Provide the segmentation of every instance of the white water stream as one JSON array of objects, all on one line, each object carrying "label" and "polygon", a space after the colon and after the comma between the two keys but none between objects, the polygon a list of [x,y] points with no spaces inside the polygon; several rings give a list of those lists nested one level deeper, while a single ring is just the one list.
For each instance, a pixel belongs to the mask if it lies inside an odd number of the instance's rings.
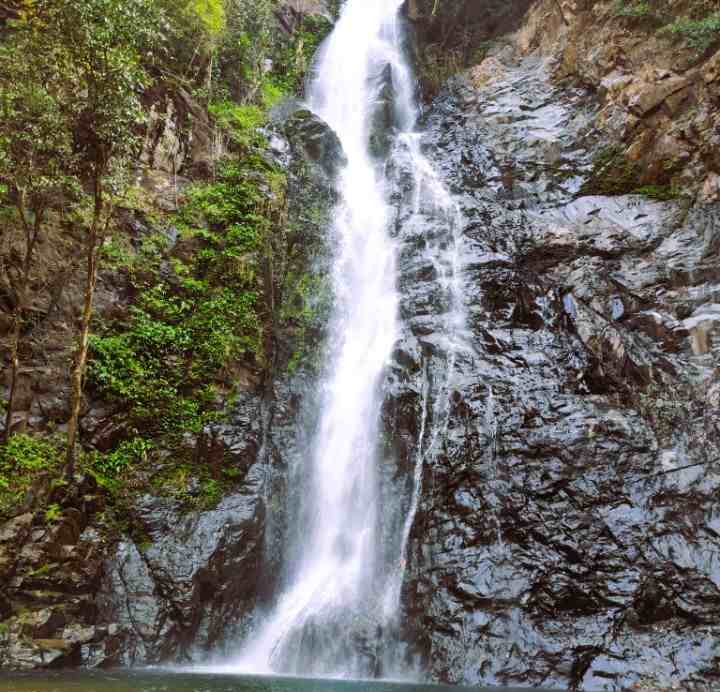
[{"label": "white water stream", "polygon": [[[321,419],[311,459],[311,493],[304,503],[311,508],[309,524],[303,528],[302,556],[292,570],[286,589],[243,647],[240,657],[222,668],[251,673],[273,672],[350,677],[368,676],[367,657],[357,653],[359,639],[372,640],[376,630],[396,617],[410,532],[417,508],[425,453],[420,439],[408,514],[403,527],[397,564],[379,565],[379,494],[376,452],[382,376],[399,335],[396,248],[390,234],[392,216],[384,163],[372,155],[371,139],[379,111],[386,110],[387,78],[391,79],[395,133],[410,160],[416,192],[415,205],[419,214],[422,193],[444,215],[452,210],[448,194],[421,153],[419,136],[413,133],[418,118],[414,79],[403,54],[399,12],[404,0],[347,0],[334,30],[322,48],[309,92],[308,107],[336,131],[348,160],[338,179],[339,203],[334,215],[333,237],[338,244],[334,265],[335,314],[331,324],[331,356],[324,381]],[[437,256],[439,275],[450,293],[458,297],[459,289],[452,285],[459,273],[450,258]],[[428,392],[424,392],[423,437]]]},{"label": "white water stream", "polygon": [[398,13],[403,0],[348,0],[333,32],[322,49],[307,105],[337,133],[348,161],[337,182],[341,201],[336,211],[333,233],[338,243],[333,279],[336,305],[332,328],[334,353],[324,386],[322,414],[312,461],[312,521],[306,528],[302,557],[284,594],[234,664],[236,668],[254,672],[310,672],[318,674],[351,675],[358,672],[345,651],[334,651],[342,642],[325,641],[318,656],[325,660],[303,661],[303,639],[313,625],[330,629],[338,614],[366,610],[376,584],[377,520],[376,434],[379,411],[379,383],[397,337],[396,251],[389,235],[390,212],[383,169],[370,154],[371,130],[385,71],[390,66],[401,126],[414,122],[412,77],[402,56]]}]

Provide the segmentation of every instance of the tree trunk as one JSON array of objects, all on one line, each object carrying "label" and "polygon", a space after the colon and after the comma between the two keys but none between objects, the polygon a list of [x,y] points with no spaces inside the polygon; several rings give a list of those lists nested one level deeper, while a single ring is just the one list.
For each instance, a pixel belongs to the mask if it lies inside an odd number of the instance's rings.
[{"label": "tree trunk", "polygon": [[14,311],[13,318],[13,328],[10,347],[11,355],[11,381],[5,421],[4,439],[7,443],[11,436],[12,419],[14,414],[17,391],[19,364],[19,346],[21,331],[23,308],[22,309],[19,302]]},{"label": "tree trunk", "polygon": [[65,476],[70,482],[74,476],[76,456],[75,451],[78,437],[79,421],[85,372],[87,359],[90,328],[93,310],[94,293],[97,281],[97,268],[101,237],[100,229],[102,224],[103,206],[103,192],[98,175],[95,182],[95,202],[92,225],[88,232],[86,251],[86,262],[87,266],[82,317],[80,330],[71,378],[70,418],[68,424],[68,433]]}]

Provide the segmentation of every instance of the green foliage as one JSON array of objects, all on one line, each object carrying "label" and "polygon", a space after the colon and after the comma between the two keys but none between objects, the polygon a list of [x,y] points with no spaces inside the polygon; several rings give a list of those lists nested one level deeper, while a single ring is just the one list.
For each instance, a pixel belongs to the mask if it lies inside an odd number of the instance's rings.
[{"label": "green foliage", "polygon": [[[216,356],[218,350],[228,351],[227,335],[212,334],[212,326],[205,325],[207,332],[199,335],[195,317],[188,317],[194,304],[180,305],[181,299],[170,298],[163,302],[155,297],[155,303],[163,312],[147,311],[140,307],[135,308],[124,333],[92,337],[91,344],[94,356],[89,373],[90,381],[101,391],[127,409],[130,427],[150,436],[159,435],[177,436],[184,432],[198,433],[208,418],[208,412],[203,405],[212,401],[212,391],[203,379],[216,374],[208,364],[207,351]],[[111,454],[103,465],[117,469],[140,457],[136,448],[129,449],[122,448],[114,458]],[[193,338],[199,339],[196,347]]]},{"label": "green foliage", "polygon": [[687,17],[681,17],[661,29],[661,33],[683,40],[688,47],[698,54],[703,54],[720,42],[720,10],[700,19],[694,19]]},{"label": "green foliage", "polygon": [[52,475],[57,473],[61,467],[61,453],[58,446],[48,439],[22,434],[15,434],[7,443],[0,445],[0,516],[6,516],[16,509],[34,479],[40,475],[46,473]]},{"label": "green foliage", "polygon": [[[186,200],[175,220],[182,236],[181,245],[193,249],[163,262],[167,254],[162,242],[149,238],[127,267],[139,293],[123,325],[116,324],[91,339],[93,357],[88,380],[99,391],[125,408],[129,426],[143,438],[178,439],[185,433],[199,434],[205,425],[219,416],[216,389],[227,381],[234,362],[245,361],[252,366],[263,363],[263,324],[260,274],[276,207],[282,204],[283,177],[268,164],[259,151],[251,147],[241,159],[225,162],[214,183],[196,184],[187,191]],[[113,467],[133,466],[148,449],[123,449],[118,457],[106,457],[105,463]],[[136,456],[125,464],[129,450]]]},{"label": "green foliage", "polygon": [[309,16],[304,18],[290,40],[276,50],[273,57],[273,69],[271,78],[281,91],[288,93],[294,93],[301,91],[311,63],[321,43],[329,33],[332,27],[328,20],[321,16]]},{"label": "green foliage", "polygon": [[155,491],[164,495],[172,497],[179,501],[189,510],[206,510],[215,507],[230,487],[237,482],[238,470],[234,467],[225,465],[215,470],[215,476],[209,466],[199,466],[188,461],[176,461],[161,466],[158,472],[153,475],[151,483]]},{"label": "green foliage", "polygon": [[593,169],[588,180],[584,185],[581,191],[581,195],[607,195],[611,196],[629,194],[639,186],[639,172],[636,164],[627,160],[621,149],[610,145],[599,152],[593,162]]},{"label": "green foliage", "polygon": [[214,117],[219,126],[229,133],[233,142],[246,149],[255,145],[259,145],[263,137],[258,133],[258,129],[264,125],[267,117],[264,109],[254,104],[240,105],[228,100],[210,104],[209,111]]},{"label": "green foliage", "polygon": [[240,103],[256,103],[267,109],[283,96],[300,92],[312,59],[320,43],[330,31],[332,25],[322,16],[304,16],[291,34],[280,31],[275,13],[277,9],[277,0],[257,0],[252,4],[236,1],[230,2],[228,10],[228,28],[218,51],[217,64],[217,76],[225,95]]},{"label": "green foliage", "polygon": [[211,62],[211,57],[216,53],[218,44],[223,42],[227,26],[227,17],[224,0],[155,0],[161,10],[166,21],[164,32],[168,44],[162,55],[162,66],[165,71],[197,81],[199,87],[204,83],[204,78]]},{"label": "green foliage", "polygon": [[287,364],[287,372],[292,375],[302,363],[307,363],[310,358],[310,333],[329,311],[331,300],[330,288],[326,277],[304,272],[296,273],[290,269],[283,278],[284,297],[278,313],[278,323],[286,330],[292,333],[296,346],[294,351],[290,354]]},{"label": "green foliage", "polygon": [[51,503],[46,509],[44,515],[46,523],[51,524],[57,521],[61,517],[62,513],[62,509],[58,503]]},{"label": "green foliage", "polygon": [[[301,86],[315,50],[330,27],[324,19],[306,19],[290,40],[277,29],[276,0],[84,0],[28,0],[27,9],[0,39],[0,196],[9,203],[21,187],[35,201],[63,211],[63,218],[82,227],[92,215],[87,182],[98,178],[111,196],[125,191],[129,168],[140,148],[144,109],[141,100],[153,76],[161,74],[206,96],[217,125],[230,134],[236,159],[225,162],[214,181],[186,189],[183,206],[174,221],[181,234],[178,250],[171,250],[164,232],[152,233],[137,249],[119,235],[102,247],[102,262],[126,272],[135,294],[132,308],[111,324],[102,324],[91,340],[92,359],[87,380],[97,393],[114,402],[126,420],[127,438],[109,452],[87,454],[82,463],[113,493],[137,471],[158,462],[160,448],[173,446],[188,433],[196,435],[222,414],[222,395],[232,387],[235,366],[258,367],[265,365],[265,336],[270,319],[268,277],[274,247],[272,237],[283,212],[285,177],[268,165],[258,129],[266,125],[268,109]],[[62,463],[54,443],[21,434],[0,450],[0,512],[15,505],[37,474],[60,475]],[[200,474],[203,501],[214,502],[229,478]],[[286,315],[286,319],[302,321],[312,283],[298,278],[298,316]]]},{"label": "green foliage", "polygon": [[218,37],[224,30],[226,26],[226,19],[225,8],[222,0],[190,0],[185,7],[185,11],[190,18],[200,26],[207,36],[214,38]]},{"label": "green foliage", "polygon": [[637,19],[641,18],[654,17],[655,15],[653,8],[647,0],[641,0],[628,4],[626,0],[616,0],[612,10],[615,15],[621,17]]},{"label": "green foliage", "polygon": [[673,172],[677,170],[677,162],[671,159],[666,160],[664,164],[664,170],[655,175],[655,181],[651,183],[645,182],[641,168],[637,163],[627,159],[622,149],[616,146],[610,146],[601,150],[594,159],[592,172],[580,191],[580,195],[606,195],[611,196],[633,194],[637,194],[661,201],[681,198],[684,194],[673,179]]},{"label": "green foliage", "polygon": [[216,505],[222,497],[223,490],[223,486],[221,482],[212,478],[208,478],[201,483],[201,502],[207,507],[212,507]]},{"label": "green foliage", "polygon": [[9,473],[18,472],[16,473],[33,472],[53,468],[57,460],[57,449],[49,442],[41,438],[34,437],[24,434],[16,434],[8,442],[0,447],[0,470]]},{"label": "green foliage", "polygon": [[130,467],[139,464],[147,463],[148,455],[153,449],[153,443],[138,436],[120,443],[116,449],[104,455],[95,455],[92,466],[95,472],[106,478],[114,478]]},{"label": "green foliage", "polygon": [[73,174],[76,157],[73,148],[73,119],[67,113],[65,92],[57,86],[64,82],[63,67],[65,56],[61,47],[40,40],[33,24],[21,23],[0,45],[0,182],[6,192],[12,191],[16,199],[22,197],[27,210],[39,214],[60,195],[79,191],[79,183]]},{"label": "green foliage", "polygon": [[16,23],[16,37],[26,42],[26,49],[44,56],[45,63],[52,61],[54,68],[39,81],[62,105],[62,112],[67,120],[66,128],[73,139],[73,149],[79,169],[105,175],[110,173],[114,163],[121,163],[125,157],[136,153],[139,141],[136,135],[138,123],[142,122],[144,115],[140,95],[149,82],[142,60],[152,60],[153,47],[160,41],[159,19],[153,0],[47,0],[34,5],[25,18]]},{"label": "green foliage", "polygon": [[634,190],[634,193],[648,197],[648,198],[660,201],[667,201],[676,199],[681,196],[681,192],[677,187],[670,185],[645,185]]},{"label": "green foliage", "polygon": [[276,0],[256,0],[252,3],[235,0],[228,4],[228,29],[224,35],[218,51],[217,61],[218,77],[221,84],[236,101],[246,103],[256,102],[262,81],[267,78],[266,61],[271,60],[278,44],[279,34],[274,11],[276,7]]},{"label": "green foliage", "polygon": [[[678,5],[668,0],[634,0],[630,3],[625,0],[616,0],[611,10],[616,17],[629,20],[636,20],[641,25],[646,20],[662,25],[658,30],[659,34],[673,38],[683,43],[699,56],[703,55],[711,48],[720,42],[720,13],[712,0],[696,0]],[[686,14],[678,17],[678,10],[683,10]]]}]

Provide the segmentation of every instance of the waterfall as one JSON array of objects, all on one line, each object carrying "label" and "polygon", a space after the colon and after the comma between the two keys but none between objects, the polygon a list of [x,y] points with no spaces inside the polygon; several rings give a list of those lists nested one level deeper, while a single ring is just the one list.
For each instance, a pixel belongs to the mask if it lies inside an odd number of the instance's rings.
[{"label": "waterfall", "polygon": [[310,494],[305,500],[311,519],[304,529],[301,556],[275,606],[243,648],[240,657],[229,666],[244,672],[273,672],[356,677],[371,675],[363,649],[373,639],[378,625],[370,615],[380,607],[384,566],[378,564],[378,483],[375,454],[381,398],[379,384],[399,333],[396,279],[396,249],[389,233],[391,219],[384,165],[370,144],[383,99],[390,85],[393,94],[392,119],[399,131],[412,129],[416,119],[413,78],[402,53],[399,12],[404,0],[347,0],[333,32],[320,52],[307,106],[333,128],[342,143],[347,162],[338,179],[339,200],[331,236],[337,244],[333,276],[336,309],[331,324],[330,358],[323,384],[321,417],[312,458]]},{"label": "waterfall", "polygon": [[[329,357],[322,381],[320,422],[308,460],[309,488],[298,517],[306,521],[296,533],[299,543],[292,552],[299,557],[286,567],[286,583],[269,613],[258,613],[258,623],[234,661],[212,670],[252,673],[274,673],[355,678],[375,676],[389,670],[404,675],[403,667],[396,665],[401,589],[405,574],[411,532],[419,506],[425,461],[436,453],[451,416],[450,395],[457,356],[464,347],[465,312],[462,293],[458,207],[422,151],[422,136],[415,131],[418,117],[415,80],[404,56],[400,10],[405,0],[347,0],[334,30],[320,50],[306,105],[338,134],[347,160],[337,180],[339,200],[330,234],[335,250],[332,279],[335,298],[334,314],[330,322]],[[397,250],[391,231],[397,210],[390,205],[393,170],[409,170],[412,192],[408,201],[413,220],[432,220],[444,229],[444,238],[427,239],[427,261],[434,265],[444,298],[441,310],[444,362],[431,379],[426,362],[423,377],[421,427],[408,496],[391,500],[397,507],[383,507],[380,480],[377,458],[382,382],[396,342],[400,339]],[[395,535],[387,537],[388,516],[399,508],[403,514]]]}]

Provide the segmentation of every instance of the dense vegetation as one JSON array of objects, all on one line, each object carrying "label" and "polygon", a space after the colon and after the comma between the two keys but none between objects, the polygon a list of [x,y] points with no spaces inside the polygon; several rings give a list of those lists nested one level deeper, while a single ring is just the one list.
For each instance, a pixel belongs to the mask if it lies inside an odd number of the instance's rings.
[{"label": "dense vegetation", "polygon": [[[15,508],[36,476],[51,477],[53,483],[72,483],[78,465],[116,492],[158,452],[179,449],[187,435],[200,436],[208,424],[222,418],[231,402],[238,368],[254,372],[259,381],[270,360],[269,313],[265,271],[284,217],[285,177],[265,154],[265,138],[258,133],[274,103],[301,90],[312,55],[329,26],[325,19],[283,14],[280,0],[86,0],[16,0],[5,9],[0,27],[0,204],[3,222],[0,249],[3,270],[2,305],[7,333],[3,340],[10,372],[0,464],[0,514]],[[226,155],[180,195],[176,212],[159,209],[137,184],[148,113],[146,96],[155,90],[187,93],[225,143]],[[36,325],[53,312],[59,292],[74,281],[82,287],[72,357],[67,370],[67,425],[26,433],[16,420],[19,379]],[[121,423],[111,445],[98,450],[80,436],[79,421],[87,392],[113,406]],[[132,297],[127,307],[113,319],[99,319],[94,310],[98,274],[112,271],[124,277]],[[129,213],[144,218],[149,229],[138,245],[121,221]],[[61,257],[62,273],[58,291],[51,290],[52,268],[44,266],[51,251]],[[210,495],[217,494],[218,472],[206,480]]]}]

